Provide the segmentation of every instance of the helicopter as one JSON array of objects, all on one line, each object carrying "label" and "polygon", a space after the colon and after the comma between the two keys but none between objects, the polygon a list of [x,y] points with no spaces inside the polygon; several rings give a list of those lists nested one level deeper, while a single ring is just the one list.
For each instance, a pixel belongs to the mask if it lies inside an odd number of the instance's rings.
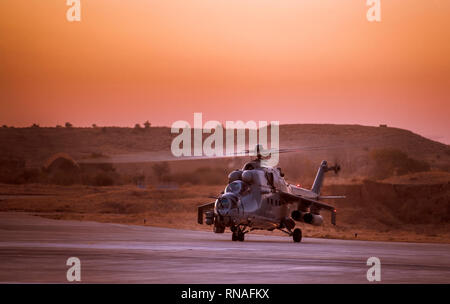
[{"label": "helicopter", "polygon": [[[323,217],[319,214],[322,210],[331,212],[331,223],[336,226],[336,207],[318,200],[344,198],[346,196],[321,196],[320,193],[324,178],[326,172],[333,171],[336,175],[340,170],[340,165],[329,166],[325,159],[320,165],[311,189],[306,189],[299,186],[287,183],[284,178],[284,174],[279,167],[275,168],[264,164],[265,158],[270,157],[270,153],[263,153],[262,145],[256,145],[256,158],[246,163],[243,168],[232,171],[228,176],[228,183],[220,195],[212,202],[197,206],[198,215],[197,222],[201,224],[212,225],[214,233],[224,233],[228,226],[232,233],[232,241],[244,241],[245,234],[255,230],[279,230],[291,236],[296,244],[302,241],[302,230],[295,227],[297,222],[301,222],[315,226],[323,225]],[[276,151],[277,153],[292,152],[288,149]]]},{"label": "helicopter", "polygon": [[[333,171],[336,175],[341,169],[339,165],[329,166],[325,159],[320,165],[311,189],[306,189],[299,186],[287,183],[281,168],[271,165],[270,160],[272,153],[286,153],[310,150],[318,150],[331,147],[307,147],[276,149],[264,149],[261,144],[257,144],[254,150],[244,150],[239,152],[227,154],[218,158],[229,157],[256,156],[256,158],[246,163],[243,168],[232,171],[228,176],[228,184],[219,196],[213,197],[215,201],[204,204],[197,207],[197,223],[211,225],[215,233],[224,233],[227,227],[232,231],[232,241],[244,241],[245,234],[255,230],[281,231],[292,237],[295,244],[302,241],[302,232],[300,228],[295,228],[297,222],[301,222],[315,226],[321,226],[324,218],[319,214],[323,210],[331,212],[331,223],[336,226],[336,208],[319,200],[345,198],[345,196],[322,196],[320,192],[326,172]],[[78,162],[88,164],[105,163],[152,162],[182,160],[198,160],[216,158],[215,156],[187,156],[170,158],[150,152],[144,153],[118,155],[93,160],[87,159]]]}]

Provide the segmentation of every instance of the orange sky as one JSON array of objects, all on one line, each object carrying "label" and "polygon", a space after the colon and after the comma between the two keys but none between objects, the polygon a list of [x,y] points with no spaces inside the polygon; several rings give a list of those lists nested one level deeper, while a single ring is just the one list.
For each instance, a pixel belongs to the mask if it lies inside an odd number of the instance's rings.
[{"label": "orange sky", "polygon": [[282,123],[341,123],[375,125],[382,123],[408,129],[441,142],[450,143],[450,2],[446,0],[382,0],[382,23],[369,23],[366,19],[366,0],[208,0],[82,0],[82,22],[66,22],[66,0],[0,0],[0,124],[27,126],[35,122],[47,127],[71,121],[75,126],[104,125],[130,126],[148,119],[155,125],[170,125],[178,119],[192,121],[194,112],[203,112],[204,120],[278,120]]}]

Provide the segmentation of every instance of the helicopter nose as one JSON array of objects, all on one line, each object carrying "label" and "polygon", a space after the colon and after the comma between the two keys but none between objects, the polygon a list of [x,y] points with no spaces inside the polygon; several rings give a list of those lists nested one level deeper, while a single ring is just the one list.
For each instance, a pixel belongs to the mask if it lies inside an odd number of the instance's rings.
[{"label": "helicopter nose", "polygon": [[216,205],[216,209],[219,214],[223,216],[231,215],[230,214],[233,209],[237,209],[239,199],[237,196],[225,194],[217,199]]}]

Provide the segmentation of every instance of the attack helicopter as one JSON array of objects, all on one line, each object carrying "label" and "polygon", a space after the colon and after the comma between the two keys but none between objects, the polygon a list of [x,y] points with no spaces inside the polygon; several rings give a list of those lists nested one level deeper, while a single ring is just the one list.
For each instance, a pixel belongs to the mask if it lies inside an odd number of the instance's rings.
[{"label": "attack helicopter", "polygon": [[[265,230],[272,231],[276,229],[292,236],[294,242],[299,243],[302,239],[302,230],[295,227],[297,221],[316,226],[323,225],[323,217],[319,214],[322,210],[331,212],[331,223],[336,226],[336,207],[318,200],[327,199],[345,198],[345,196],[321,196],[320,193],[325,173],[329,171],[334,171],[336,175],[340,170],[340,165],[329,166],[325,159],[320,165],[311,189],[306,189],[286,182],[284,174],[279,167],[272,167],[264,165],[264,159],[270,157],[270,153],[263,153],[262,145],[257,145],[255,149],[256,158],[246,163],[242,169],[232,171],[228,176],[228,183],[222,193],[212,202],[198,206],[198,224],[212,225],[214,233],[224,233],[228,226],[232,233],[232,241],[244,241],[245,234],[255,230]],[[287,149],[276,151],[276,153],[291,152]]]}]

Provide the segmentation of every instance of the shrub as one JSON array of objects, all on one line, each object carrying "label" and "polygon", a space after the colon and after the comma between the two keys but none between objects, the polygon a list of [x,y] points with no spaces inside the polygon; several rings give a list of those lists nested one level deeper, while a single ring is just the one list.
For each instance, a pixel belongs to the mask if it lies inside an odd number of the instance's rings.
[{"label": "shrub", "polygon": [[99,186],[109,186],[121,183],[121,177],[116,171],[114,167],[111,163],[100,163],[96,164],[84,164],[81,166],[82,172],[81,179],[81,183],[86,185]]},{"label": "shrub", "polygon": [[80,175],[77,173],[69,173],[62,170],[58,170],[48,174],[48,181],[50,184],[63,185],[65,186],[70,185],[76,184],[80,182]]},{"label": "shrub", "polygon": [[110,186],[114,184],[114,180],[108,173],[104,172],[101,172],[97,174],[94,179],[94,186]]},{"label": "shrub", "polygon": [[42,174],[40,170],[36,168],[32,168],[28,169],[22,169],[12,172],[8,173],[4,172],[0,172],[0,182],[10,184],[16,184],[37,183],[42,182],[43,178],[42,179]]},{"label": "shrub", "polygon": [[379,149],[371,152],[370,156],[373,162],[372,167],[371,173],[372,177],[378,179],[382,179],[387,178],[391,176],[398,175],[403,175],[416,172],[430,171],[430,166],[427,162],[411,158],[405,153],[399,150],[395,149]]},{"label": "shrub", "polygon": [[25,183],[25,179],[23,173],[27,170],[25,167],[25,160],[21,159],[13,158],[5,158],[0,160],[0,182],[4,183],[15,184],[20,184]]},{"label": "shrub", "polygon": [[28,168],[30,169],[25,169],[21,174],[21,178],[23,179],[24,183],[37,183],[41,181],[41,170],[37,168]]}]

